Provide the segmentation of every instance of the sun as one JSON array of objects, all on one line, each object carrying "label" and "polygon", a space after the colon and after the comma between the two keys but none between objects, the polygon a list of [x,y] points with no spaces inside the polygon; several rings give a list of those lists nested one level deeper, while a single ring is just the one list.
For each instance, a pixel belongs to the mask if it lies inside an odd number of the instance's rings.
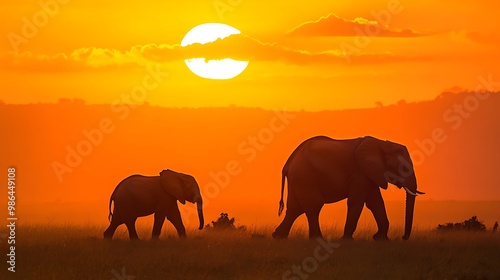
[{"label": "sun", "polygon": [[[187,66],[192,72],[200,77],[210,79],[217,79],[221,80],[234,78],[243,72],[246,68],[249,62],[247,61],[240,61],[229,58],[218,60],[211,60],[205,61],[205,58],[194,58],[190,59],[186,59],[185,62]],[[186,34],[181,42],[181,46],[185,46],[197,43],[205,44],[211,42],[227,37],[234,34],[240,34],[239,30],[231,26],[220,23],[204,23],[193,28]]]}]

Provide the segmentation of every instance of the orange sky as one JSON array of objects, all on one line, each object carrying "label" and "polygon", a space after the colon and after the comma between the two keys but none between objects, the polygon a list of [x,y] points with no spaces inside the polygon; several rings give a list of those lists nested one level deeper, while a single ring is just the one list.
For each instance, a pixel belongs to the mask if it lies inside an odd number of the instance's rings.
[{"label": "orange sky", "polygon": [[[478,75],[498,74],[500,35],[490,19],[495,18],[500,4],[494,1],[385,1],[325,1],[313,0],[305,2],[234,1],[98,1],[42,0],[48,7],[45,11],[36,0],[4,1],[0,6],[1,25],[0,32],[4,39],[0,41],[0,99],[8,103],[53,102],[62,97],[83,99],[88,103],[110,103],[140,83],[147,73],[146,66],[159,64],[160,70],[169,74],[144,101],[161,106],[196,107],[237,105],[254,107],[317,110],[374,106],[377,101],[387,104],[403,99],[409,101],[433,99],[444,89],[452,87],[476,88]],[[248,68],[233,80],[217,81],[199,78],[188,70],[182,60],[194,55],[217,58],[229,57],[250,61]],[[207,22],[223,22],[240,30],[242,34],[200,48],[178,47],[184,35],[194,26]],[[374,34],[366,36],[368,30],[375,30]],[[27,21],[34,26],[36,30],[30,29]]]}]

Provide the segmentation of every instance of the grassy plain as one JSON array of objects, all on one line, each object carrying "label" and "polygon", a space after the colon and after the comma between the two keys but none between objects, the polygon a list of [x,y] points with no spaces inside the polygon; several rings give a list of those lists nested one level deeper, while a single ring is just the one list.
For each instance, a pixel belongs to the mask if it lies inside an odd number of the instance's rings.
[{"label": "grassy plain", "polygon": [[[164,230],[160,242],[149,241],[150,227],[141,225],[138,230],[142,241],[128,242],[125,226],[119,227],[112,242],[102,240],[102,233],[106,226],[88,225],[77,226],[63,225],[33,225],[20,225],[16,238],[16,273],[9,273],[4,261],[0,275],[1,279],[147,279],[345,279],[500,279],[500,233],[442,233],[431,230],[416,229],[409,241],[400,240],[402,229],[391,229],[389,242],[376,242],[371,239],[372,229],[358,229],[355,241],[341,241],[337,239],[342,233],[337,229],[324,229],[324,236],[333,236],[332,241],[341,245],[337,248],[326,249],[316,240],[308,240],[304,229],[294,228],[288,240],[275,240],[270,237],[271,227],[250,228],[245,231],[222,232],[210,230],[190,231],[187,239],[178,239],[170,229]],[[7,249],[2,239],[2,256]]]}]

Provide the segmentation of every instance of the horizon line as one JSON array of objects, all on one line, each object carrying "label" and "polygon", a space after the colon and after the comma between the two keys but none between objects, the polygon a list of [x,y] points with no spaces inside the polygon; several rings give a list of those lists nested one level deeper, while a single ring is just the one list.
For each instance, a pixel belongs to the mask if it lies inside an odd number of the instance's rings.
[{"label": "horizon line", "polygon": [[[375,102],[373,107],[355,107],[339,109],[333,109],[311,110],[303,109],[285,110],[292,112],[330,112],[337,111],[356,110],[375,109],[379,109],[397,106],[415,105],[417,104],[436,101],[441,98],[448,98],[451,96],[457,96],[480,92],[484,92],[494,94],[500,94],[500,91],[478,91],[464,90],[466,91],[454,92],[445,91],[440,94],[433,99],[429,99],[407,102],[404,98],[394,103],[388,104],[386,105],[379,101]],[[0,106],[5,106],[12,105],[16,106],[31,105],[52,105],[75,106],[109,106],[113,104],[109,103],[87,103],[86,100],[79,98],[67,98],[61,97],[55,102],[44,102],[16,103],[7,103],[0,99]],[[148,102],[144,102],[140,104],[136,103],[117,103],[117,105],[132,105],[141,107],[144,106],[154,107],[168,109],[196,109],[200,110],[207,109],[257,109],[267,111],[281,110],[276,108],[270,109],[259,107],[243,106],[232,104],[225,106],[202,106],[194,107],[182,106],[184,107],[176,106],[153,105]]]}]

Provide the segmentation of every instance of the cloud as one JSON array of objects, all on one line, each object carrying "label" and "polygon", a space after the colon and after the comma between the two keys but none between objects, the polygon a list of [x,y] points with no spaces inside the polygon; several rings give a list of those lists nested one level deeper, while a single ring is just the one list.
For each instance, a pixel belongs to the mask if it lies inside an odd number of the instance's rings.
[{"label": "cloud", "polygon": [[126,65],[130,66],[141,62],[140,56],[135,56],[129,52],[124,53],[114,49],[108,49],[91,47],[89,48],[80,48],[68,54],[62,53],[51,55],[35,54],[31,52],[18,53],[12,52],[7,52],[0,55],[0,69],[13,70],[33,71],[56,72],[69,72],[85,70],[100,69],[106,69],[116,67],[122,67]]},{"label": "cloud", "polygon": [[145,57],[156,60],[158,62],[164,62],[173,59],[182,59],[203,57],[207,60],[212,60],[223,59],[229,57],[236,60],[263,61],[278,61],[291,64],[300,65],[323,63],[341,63],[344,59],[343,54],[338,50],[334,50],[314,53],[303,50],[296,50],[274,43],[264,43],[245,35],[234,35],[206,44],[194,44],[184,47],[177,46],[173,47],[162,45],[158,46],[154,45],[149,45],[143,48],[142,52]]},{"label": "cloud", "polygon": [[330,14],[315,21],[311,21],[303,23],[300,25],[287,32],[288,35],[312,37],[314,36],[335,37],[365,36],[388,37],[417,37],[430,35],[411,29],[396,29],[379,23],[379,22],[358,17],[353,20],[349,20],[339,17],[334,14]]},{"label": "cloud", "polygon": [[496,34],[485,32],[473,30],[464,30],[462,32],[466,39],[467,39],[475,43],[485,45],[492,45],[496,46],[500,45],[500,39],[499,34]]},{"label": "cloud", "polygon": [[68,54],[61,53],[51,56],[28,53],[18,54],[11,52],[0,55],[0,68],[18,70],[43,71],[77,71],[139,66],[151,63],[167,63],[192,58],[204,58],[208,60],[214,60],[228,58],[251,61],[268,61],[279,62],[296,65],[335,64],[353,63],[358,64],[383,63],[413,60],[416,58],[400,56],[387,52],[383,53],[366,53],[346,54],[342,49],[335,49],[319,52],[292,49],[275,43],[265,43],[245,35],[234,35],[205,44],[194,44],[183,47],[179,45],[153,44],[134,46],[129,51],[120,51],[115,49],[93,48],[80,48]]},{"label": "cloud", "polygon": [[[264,43],[258,40],[245,35],[240,34],[227,37],[205,45],[195,44],[182,48],[182,58],[197,57],[204,57],[208,60],[213,59],[221,59],[229,57],[238,60],[261,61],[274,61],[297,65],[339,64],[354,63],[359,64],[382,63],[413,60],[413,58],[402,56],[398,56],[389,52],[379,53],[366,53],[346,54],[342,49],[335,49],[318,52],[312,52],[305,50],[299,50],[293,49],[274,43]],[[349,55],[349,61],[345,58]]]}]

